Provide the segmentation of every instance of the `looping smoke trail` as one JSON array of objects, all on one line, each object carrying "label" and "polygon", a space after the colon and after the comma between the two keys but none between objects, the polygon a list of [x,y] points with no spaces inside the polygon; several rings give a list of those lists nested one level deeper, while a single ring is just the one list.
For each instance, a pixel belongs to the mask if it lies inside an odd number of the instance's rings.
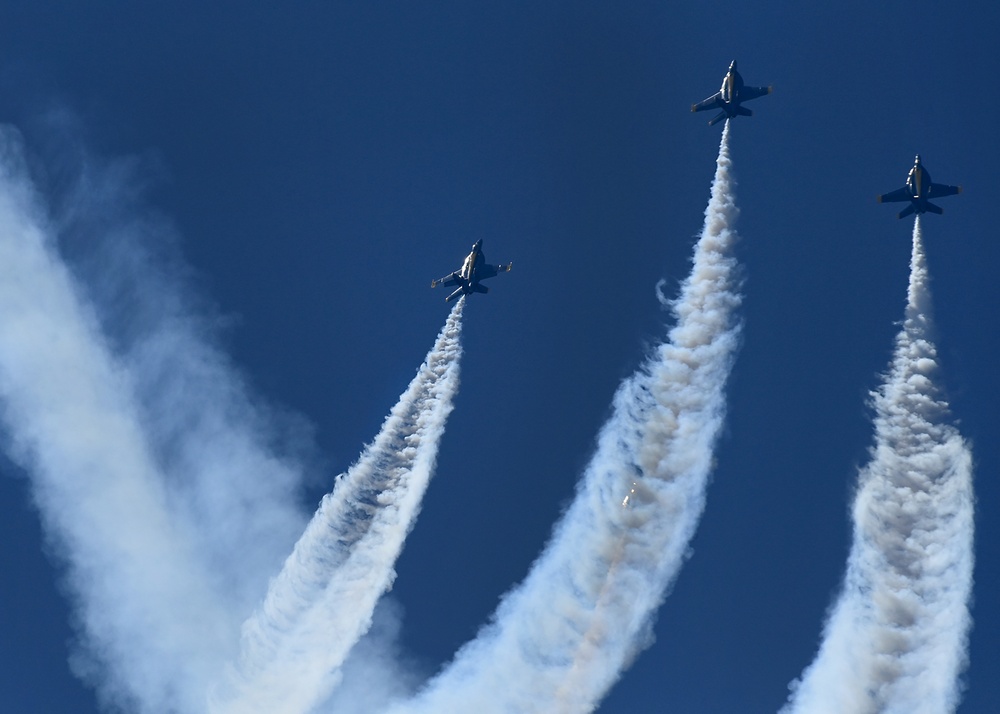
[{"label": "looping smoke trail", "polygon": [[375,604],[395,579],[394,564],[413,525],[434,468],[439,442],[458,387],[461,323],[465,298],[458,301],[420,370],[389,415],[373,443],[367,447],[356,464],[338,478],[334,491],[326,496],[278,576],[272,582],[263,604],[243,626],[243,649],[237,672],[232,673],[226,694],[217,691],[212,711],[225,712],[307,713],[328,694],[339,680],[339,670],[350,650],[370,626]]},{"label": "looping smoke trail", "polygon": [[90,308],[53,247],[53,232],[22,168],[21,140],[11,128],[0,127],[0,409],[6,446],[27,471],[48,539],[64,563],[83,647],[77,655],[77,673],[94,681],[103,697],[125,712],[200,711],[207,684],[229,655],[227,615],[214,591],[195,542],[176,524],[163,483],[143,433],[127,373],[111,355]]},{"label": "looping smoke trail", "polygon": [[732,226],[737,213],[731,193],[728,122],[723,135],[703,232],[695,248],[693,268],[672,308],[678,323],[642,370],[622,384],[615,397],[613,415],[599,436],[597,450],[582,479],[576,497],[525,581],[504,598],[493,620],[415,700],[395,708],[393,712],[563,713],[590,712],[650,638],[652,618],[679,570],[704,505],[704,494],[712,464],[712,451],[725,414],[724,387],[738,347],[740,329],[733,313],[740,303],[732,248],[738,238]]},{"label": "looping smoke trail", "polygon": [[959,676],[966,665],[968,632],[972,623],[968,608],[973,572],[973,500],[971,452],[950,419],[949,409],[933,379],[938,367],[931,335],[930,295],[919,217],[915,221],[908,300],[903,328],[897,337],[893,362],[882,386],[872,395],[875,411],[875,442],[869,463],[861,470],[854,509],[854,538],[842,592],[832,610],[816,660],[792,686],[792,696],[784,712],[835,713],[938,714],[956,709],[960,698]]}]

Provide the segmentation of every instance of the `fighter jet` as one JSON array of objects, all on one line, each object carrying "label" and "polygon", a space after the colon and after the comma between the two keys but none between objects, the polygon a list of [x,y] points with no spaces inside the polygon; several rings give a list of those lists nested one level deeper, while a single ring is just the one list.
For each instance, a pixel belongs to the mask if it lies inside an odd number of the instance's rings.
[{"label": "fighter jet", "polygon": [[878,196],[878,202],[892,202],[911,201],[910,205],[898,214],[899,219],[914,213],[919,214],[926,212],[942,214],[944,210],[928,200],[932,198],[940,198],[961,193],[962,187],[933,183],[930,174],[921,163],[921,157],[917,155],[913,166],[908,173],[905,186],[897,190]]},{"label": "fighter jet", "polygon": [[721,109],[722,111],[707,123],[711,126],[726,118],[732,118],[739,115],[746,116],[752,116],[752,111],[741,106],[741,103],[773,92],[773,87],[755,87],[745,86],[742,78],[737,69],[737,61],[733,60],[725,76],[720,91],[699,103],[692,105],[691,111],[695,112],[712,109]]},{"label": "fighter jet", "polygon": [[432,280],[431,287],[433,288],[439,285],[447,286],[458,285],[457,289],[445,298],[446,303],[462,295],[469,295],[474,292],[487,293],[489,288],[481,284],[482,280],[496,276],[500,272],[509,272],[512,267],[512,262],[505,265],[491,265],[487,263],[482,250],[482,238],[473,245],[472,250],[465,259],[460,270],[437,280]]}]

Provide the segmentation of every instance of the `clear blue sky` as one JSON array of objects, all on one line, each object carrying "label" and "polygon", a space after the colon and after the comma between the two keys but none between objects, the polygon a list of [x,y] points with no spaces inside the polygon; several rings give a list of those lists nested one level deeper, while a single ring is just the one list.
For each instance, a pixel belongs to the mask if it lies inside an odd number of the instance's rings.
[{"label": "clear blue sky", "polygon": [[[411,378],[448,313],[429,281],[454,268],[478,237],[491,261],[515,263],[466,309],[461,388],[419,521],[399,562],[393,597],[403,608],[402,647],[431,672],[483,625],[502,594],[523,577],[572,492],[618,384],[666,332],[653,287],[663,277],[669,294],[685,276],[706,203],[720,134],[688,107],[715,91],[734,57],[748,84],[775,85],[774,94],[751,103],[755,117],[735,121],[732,145],[746,281],[744,344],[731,382],[729,417],[692,555],[658,617],[656,639],[613,690],[600,712],[775,712],[816,650],[824,615],[838,587],[849,543],[848,508],[857,471],[872,440],[867,398],[887,364],[904,305],[912,223],[874,198],[901,185],[917,152],[938,181],[966,188],[924,223],[945,387],[977,462],[976,587],[964,714],[996,711],[1000,697],[1000,517],[996,314],[1000,313],[994,170],[998,155],[995,49],[1000,10],[981,4],[847,2],[834,4],[673,3],[441,2],[295,3],[248,8],[245,3],[10,2],[0,7],[0,119],[24,132],[45,193],[55,201],[80,148],[101,159],[139,157],[146,209],[177,230],[176,250],[191,269],[202,298],[227,318],[224,345],[258,394],[311,422],[326,480],[352,463]],[[10,712],[97,712],[97,701],[67,665],[70,614],[22,474],[5,461],[0,486],[0,699]],[[69,259],[86,263],[86,244],[63,245]],[[72,117],[73,129],[51,129],[54,109]]]}]

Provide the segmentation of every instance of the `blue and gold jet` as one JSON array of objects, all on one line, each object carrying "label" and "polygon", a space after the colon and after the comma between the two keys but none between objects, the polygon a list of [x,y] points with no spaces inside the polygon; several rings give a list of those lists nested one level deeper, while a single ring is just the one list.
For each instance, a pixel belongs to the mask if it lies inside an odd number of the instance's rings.
[{"label": "blue and gold jet", "polygon": [[878,196],[878,203],[910,201],[910,205],[898,214],[898,218],[903,218],[914,213],[919,214],[926,212],[942,214],[944,210],[937,205],[930,203],[929,199],[944,197],[961,193],[962,187],[933,183],[930,174],[923,166],[919,155],[917,155],[913,166],[908,173],[905,186],[897,190]]},{"label": "blue and gold jet", "polygon": [[752,116],[754,112],[741,106],[742,102],[769,94],[773,91],[773,87],[757,87],[745,86],[742,78],[737,69],[737,61],[733,60],[724,78],[720,91],[701,102],[692,105],[691,111],[695,112],[718,108],[722,111],[707,123],[711,126],[724,119],[739,116]]},{"label": "blue and gold jet", "polygon": [[459,285],[457,289],[445,298],[446,303],[462,295],[469,295],[474,292],[487,293],[489,289],[480,283],[482,280],[496,276],[499,272],[509,272],[512,267],[512,262],[505,265],[491,265],[487,263],[482,250],[482,238],[474,244],[470,253],[465,259],[460,270],[440,279],[432,281],[431,287]]}]

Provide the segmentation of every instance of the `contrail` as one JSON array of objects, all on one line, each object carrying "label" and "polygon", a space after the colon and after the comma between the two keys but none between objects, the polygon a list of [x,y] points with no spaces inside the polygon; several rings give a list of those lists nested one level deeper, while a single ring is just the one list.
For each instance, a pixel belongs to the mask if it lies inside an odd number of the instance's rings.
[{"label": "contrail", "polygon": [[88,303],[53,248],[53,231],[27,177],[19,137],[12,129],[0,127],[0,411],[6,448],[27,473],[49,542],[64,565],[83,647],[74,654],[75,672],[94,683],[107,703],[122,710],[157,714],[167,711],[199,712],[204,706],[204,691],[236,648],[231,643],[238,628],[221,603],[196,542],[178,523],[142,428],[127,372],[111,353]]},{"label": "contrail", "polygon": [[506,595],[491,621],[415,699],[395,708],[392,712],[561,713],[590,712],[642,648],[650,644],[653,618],[682,564],[703,507],[713,451],[725,413],[724,389],[739,344],[740,326],[734,314],[741,301],[732,249],[738,238],[732,226],[737,215],[730,176],[728,121],[722,137],[704,228],[694,252],[693,268],[672,307],[677,323],[643,368],[621,385],[615,397],[613,415],[600,434],[596,452],[584,474],[575,499],[524,582]]},{"label": "contrail", "polygon": [[948,406],[933,379],[937,371],[936,348],[932,341],[931,304],[919,216],[914,225],[908,300],[902,331],[897,335],[894,356],[883,385],[873,394],[875,439],[870,462],[861,469],[853,512],[854,536],[842,592],[833,607],[817,657],[793,685],[790,700],[782,712],[812,714],[939,714],[956,710],[961,695],[959,677],[967,662],[967,639],[971,621],[968,607],[973,575],[973,507],[971,450],[953,425]]},{"label": "contrail", "polygon": [[347,653],[371,625],[374,606],[395,578],[394,564],[413,525],[434,468],[438,447],[458,387],[461,322],[465,299],[459,299],[420,370],[396,404],[373,443],[366,448],[358,462],[338,478],[334,491],[326,496],[281,571],[272,582],[263,604],[243,626],[242,655],[226,686],[216,693],[213,711],[227,713],[305,714],[324,699],[336,684]]}]

